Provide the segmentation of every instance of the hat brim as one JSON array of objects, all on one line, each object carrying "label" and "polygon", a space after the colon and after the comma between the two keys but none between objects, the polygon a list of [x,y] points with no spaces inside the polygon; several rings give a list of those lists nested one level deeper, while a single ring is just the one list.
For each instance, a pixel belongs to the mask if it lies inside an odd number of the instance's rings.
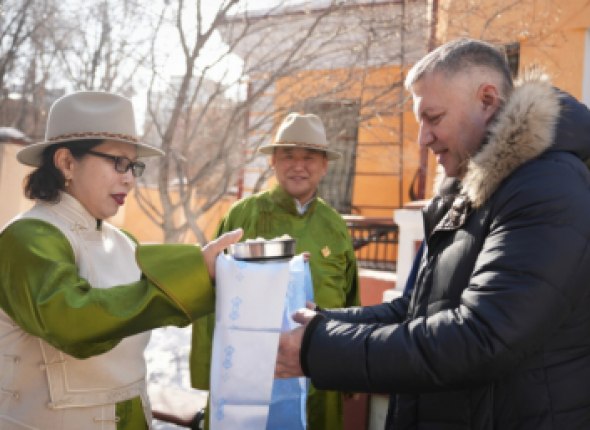
[{"label": "hat brim", "polygon": [[[30,144],[22,148],[17,154],[17,160],[23,164],[34,167],[39,167],[42,162],[42,155],[44,150],[48,147],[54,145],[73,141],[90,140],[91,139],[75,138],[75,139],[52,141],[47,141]],[[137,147],[137,155],[139,158],[156,156],[161,156],[165,154],[163,151],[158,148],[143,143],[109,137],[104,137],[104,138],[93,136],[92,140],[97,139],[111,140],[129,144]]]},{"label": "hat brim", "polygon": [[258,152],[267,155],[272,155],[276,148],[298,148],[309,149],[326,153],[328,160],[336,160],[341,158],[342,154],[338,152],[323,148],[319,149],[316,145],[307,145],[300,143],[295,144],[293,143],[281,143],[279,144],[270,144],[262,146],[258,148]]}]

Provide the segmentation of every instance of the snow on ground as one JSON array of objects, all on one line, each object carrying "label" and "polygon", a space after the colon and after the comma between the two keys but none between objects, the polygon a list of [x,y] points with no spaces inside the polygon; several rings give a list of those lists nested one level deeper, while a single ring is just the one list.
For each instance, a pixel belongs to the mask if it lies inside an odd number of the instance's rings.
[{"label": "snow on ground", "polygon": [[[148,383],[158,383],[167,386],[171,386],[181,388],[187,390],[193,390],[190,386],[190,379],[188,359],[189,359],[191,336],[191,325],[184,328],[170,327],[160,328],[152,331],[151,339],[145,353],[147,363],[148,379]],[[154,419],[153,424],[155,430],[170,430],[185,429],[187,428],[155,420]]]}]

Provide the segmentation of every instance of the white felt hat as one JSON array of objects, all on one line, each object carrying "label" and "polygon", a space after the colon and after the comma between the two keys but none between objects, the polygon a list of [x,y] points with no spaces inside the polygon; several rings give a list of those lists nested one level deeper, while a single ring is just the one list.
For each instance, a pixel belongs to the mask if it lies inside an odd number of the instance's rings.
[{"label": "white felt hat", "polygon": [[26,146],[17,153],[17,159],[24,164],[37,167],[41,165],[43,152],[47,147],[59,143],[80,140],[100,139],[118,141],[131,144],[137,146],[137,157],[158,156],[165,154],[159,149],[140,142],[137,134],[133,109],[131,101],[125,97],[113,93],[94,91],[82,91],[63,96],[54,102],[49,112],[46,129],[45,141]]},{"label": "white felt hat", "polygon": [[258,151],[264,154],[272,154],[275,148],[284,147],[298,147],[322,151],[326,153],[329,160],[334,160],[341,157],[340,153],[329,148],[324,127],[322,121],[317,115],[309,114],[289,113],[280,125],[278,129],[273,143],[261,146]]}]

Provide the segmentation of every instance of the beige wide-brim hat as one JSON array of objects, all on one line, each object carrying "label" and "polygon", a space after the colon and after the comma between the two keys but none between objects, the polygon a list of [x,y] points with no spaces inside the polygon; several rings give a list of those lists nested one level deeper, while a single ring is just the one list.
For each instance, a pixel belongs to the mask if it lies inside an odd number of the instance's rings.
[{"label": "beige wide-brim hat", "polygon": [[309,114],[289,113],[280,125],[278,129],[273,143],[261,146],[258,151],[264,154],[272,154],[275,149],[281,147],[285,148],[290,147],[298,147],[326,152],[328,160],[334,160],[341,157],[340,153],[329,148],[324,127],[322,121],[317,115]]},{"label": "beige wide-brim hat", "polygon": [[47,121],[45,141],[31,144],[26,146],[17,153],[17,161],[30,166],[39,167],[42,162],[42,154],[45,149],[54,144],[80,140],[103,139],[128,143],[136,146],[138,157],[160,156],[164,154],[161,150],[150,145],[140,142],[136,130],[134,113],[131,101],[124,97],[113,93],[94,91],[82,91],[65,95],[54,102],[50,109]]}]

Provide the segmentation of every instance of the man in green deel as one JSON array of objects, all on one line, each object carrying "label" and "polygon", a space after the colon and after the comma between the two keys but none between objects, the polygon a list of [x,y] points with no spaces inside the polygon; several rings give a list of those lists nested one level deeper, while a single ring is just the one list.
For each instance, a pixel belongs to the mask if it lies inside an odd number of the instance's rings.
[{"label": "man in green deel", "polygon": [[[314,301],[319,307],[326,308],[355,306],[359,304],[358,279],[357,265],[351,238],[345,223],[341,216],[317,195],[318,184],[328,171],[328,161],[341,157],[339,153],[329,149],[323,124],[317,115],[290,113],[279,126],[274,143],[260,147],[259,152],[270,155],[270,161],[278,184],[264,192],[244,198],[233,205],[221,222],[216,235],[241,227],[244,231],[242,240],[260,237],[270,239],[287,234],[296,240],[297,253],[310,252],[309,262],[313,281]],[[343,428],[343,409],[341,393],[333,391],[318,391],[311,385],[308,395],[307,406],[308,430],[338,430]],[[196,388],[208,390],[213,331],[215,316],[210,315],[194,322],[192,348],[190,360],[192,385]]]}]

